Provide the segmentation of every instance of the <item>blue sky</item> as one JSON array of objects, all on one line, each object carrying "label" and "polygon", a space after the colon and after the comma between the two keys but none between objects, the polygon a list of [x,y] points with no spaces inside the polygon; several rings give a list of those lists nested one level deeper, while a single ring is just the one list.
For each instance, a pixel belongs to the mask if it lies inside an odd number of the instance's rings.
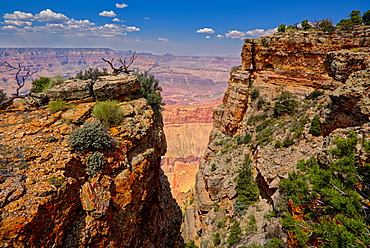
[{"label": "blue sky", "polygon": [[134,50],[138,52],[150,52],[155,54],[196,55],[236,55],[240,54],[243,38],[256,37],[274,32],[279,24],[294,24],[306,19],[311,20],[331,17],[335,23],[347,17],[352,10],[359,9],[362,13],[370,9],[369,0],[357,0],[349,1],[345,0],[327,1],[320,0],[294,1],[247,0],[241,1],[197,0],[180,1],[130,0],[119,1],[107,0],[103,1],[93,0],[13,0],[0,3],[0,47],[25,47],[110,48],[118,50]]}]

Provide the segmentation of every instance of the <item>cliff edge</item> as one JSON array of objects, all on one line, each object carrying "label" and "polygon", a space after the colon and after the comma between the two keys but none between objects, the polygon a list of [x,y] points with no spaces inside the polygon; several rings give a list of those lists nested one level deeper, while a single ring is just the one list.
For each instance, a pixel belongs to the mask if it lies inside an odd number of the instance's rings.
[{"label": "cliff edge", "polygon": [[100,78],[94,85],[94,90],[86,86],[86,82],[69,81],[47,92],[48,98],[66,100],[66,108],[53,113],[46,106],[27,108],[21,104],[0,112],[1,137],[0,152],[0,246],[9,247],[181,247],[182,239],[180,235],[181,211],[171,194],[169,184],[160,167],[160,160],[167,150],[161,114],[155,112],[143,97],[129,101],[122,101],[118,104],[124,117],[120,124],[109,128],[103,127],[91,113],[96,103],[90,99],[105,100],[108,95],[116,99],[121,99],[136,92],[140,86],[136,77],[129,75]]}]

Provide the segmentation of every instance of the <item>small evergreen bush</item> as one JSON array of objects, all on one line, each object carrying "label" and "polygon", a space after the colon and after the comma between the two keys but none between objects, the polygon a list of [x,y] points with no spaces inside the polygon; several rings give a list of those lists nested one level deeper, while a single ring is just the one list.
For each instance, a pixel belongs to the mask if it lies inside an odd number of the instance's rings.
[{"label": "small evergreen bush", "polygon": [[48,107],[49,108],[51,112],[56,112],[66,109],[66,102],[61,100],[54,100],[56,101],[49,102]]},{"label": "small evergreen bush", "polygon": [[274,105],[274,116],[279,117],[277,116],[281,116],[285,114],[291,114],[295,113],[298,108],[298,101],[295,100],[297,97],[290,92],[288,91],[282,91],[280,95],[278,96],[277,100]]},{"label": "small evergreen bush", "polygon": [[213,235],[213,242],[214,246],[217,246],[221,244],[221,237],[219,232],[218,232],[214,234]]},{"label": "small evergreen bush", "polygon": [[247,144],[251,141],[252,137],[251,134],[247,133],[243,136],[240,136],[240,134],[237,138],[237,144],[239,145],[243,144]]},{"label": "small evergreen bush", "polygon": [[238,201],[248,205],[252,204],[257,201],[258,201],[260,192],[257,183],[254,178],[251,170],[251,166],[252,160],[247,156],[244,161],[241,168],[240,169],[236,178],[235,179],[236,184],[237,182],[236,190],[238,194]]},{"label": "small evergreen bush", "polygon": [[313,135],[314,136],[320,136],[321,134],[321,128],[319,119],[318,115],[314,115],[316,116],[312,119],[311,124],[311,126],[309,130],[309,133]]},{"label": "small evergreen bush", "polygon": [[85,123],[82,127],[77,129],[73,130],[68,140],[68,144],[72,147],[79,150],[89,150],[91,151],[100,150],[112,147],[112,142],[107,132],[105,131],[100,123]]},{"label": "small evergreen bush", "polygon": [[102,169],[106,163],[106,160],[103,154],[99,152],[92,152],[94,153],[90,153],[86,160],[87,160],[87,172],[88,176],[93,177],[97,174],[100,173]]},{"label": "small evergreen bush", "polygon": [[251,97],[252,101],[255,101],[260,95],[260,91],[257,89],[253,89],[253,91],[251,93]]},{"label": "small evergreen bush", "polygon": [[230,228],[230,231],[229,236],[227,240],[228,246],[229,248],[233,246],[235,244],[239,242],[242,238],[242,229],[241,229],[239,221],[234,221]]},{"label": "small evergreen bush", "polygon": [[51,79],[47,77],[41,77],[38,79],[33,81],[32,83],[32,87],[30,91],[30,92],[35,93],[41,93],[45,91],[49,86]]},{"label": "small evergreen bush", "polygon": [[118,101],[112,100],[108,100],[103,102],[98,102],[94,107],[92,114],[95,118],[99,119],[103,125],[109,127],[121,124],[124,118],[124,110],[118,105]]}]

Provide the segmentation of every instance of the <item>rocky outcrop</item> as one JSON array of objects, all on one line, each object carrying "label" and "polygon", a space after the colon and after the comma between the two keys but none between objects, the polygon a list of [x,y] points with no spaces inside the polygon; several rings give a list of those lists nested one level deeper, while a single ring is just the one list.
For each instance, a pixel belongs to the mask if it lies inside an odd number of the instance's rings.
[{"label": "rocky outcrop", "polygon": [[[339,128],[347,128],[343,133],[347,133],[351,130],[362,130],[368,122],[368,93],[370,89],[368,82],[370,72],[368,66],[370,39],[369,29],[364,28],[351,33],[335,34],[304,32],[277,34],[257,39],[246,39],[242,52],[242,67],[231,74],[228,87],[221,105],[215,108],[213,116],[214,123],[208,146],[197,172],[193,207],[186,211],[185,218],[184,239],[188,241],[193,239],[202,247],[211,247],[217,234],[220,238],[219,247],[237,247],[243,245],[266,245],[273,239],[278,239],[293,248],[291,234],[285,232],[282,226],[281,208],[282,200],[279,184],[282,179],[287,178],[292,171],[297,171],[297,162],[316,156],[321,149],[329,149],[327,139],[323,136],[341,132]],[[254,179],[259,189],[259,199],[248,205],[240,202],[236,179],[248,164]],[[280,116],[274,112],[281,95],[285,90],[293,94],[291,99],[297,103],[296,107]],[[240,224],[242,231],[236,243],[231,238],[231,229]],[[321,122],[321,133],[314,133],[311,129],[316,115]],[[248,188],[246,195],[254,193]],[[315,127],[320,131],[320,124]],[[348,72],[343,68],[349,66]],[[247,183],[239,187],[246,187]],[[313,92],[318,88],[322,90]]]},{"label": "rocky outcrop", "polygon": [[105,76],[101,77],[95,82],[88,80],[80,80],[78,79],[68,80],[64,83],[60,85],[57,85],[52,88],[46,90],[47,95],[51,100],[57,99],[69,101],[76,100],[86,100],[88,101],[94,99],[98,100],[117,99],[122,99],[135,92],[139,89],[139,83],[136,76],[123,74],[118,76]]},{"label": "rocky outcrop", "polygon": [[52,114],[46,107],[36,108],[26,111],[14,107],[0,113],[0,134],[2,141],[0,145],[0,246],[9,247],[181,247],[182,241],[180,235],[181,211],[171,194],[168,181],[160,167],[160,158],[166,151],[166,143],[160,115],[156,114],[143,98],[119,104],[126,112],[123,124],[106,130],[115,145],[111,149],[99,150],[104,156],[106,162],[101,171],[94,175],[87,176],[87,157],[89,152],[76,152],[68,144],[68,138],[73,130],[79,128],[81,124],[98,121],[90,115],[94,102],[81,102],[67,103],[71,109]]},{"label": "rocky outcrop", "polygon": [[338,128],[342,128],[358,126],[369,122],[370,112],[370,101],[369,97],[370,91],[370,65],[367,69],[355,72],[350,75],[349,78],[344,85],[338,88],[330,95],[331,103],[328,107],[322,114],[323,119],[322,122],[322,131],[324,135],[328,135],[334,130]]}]

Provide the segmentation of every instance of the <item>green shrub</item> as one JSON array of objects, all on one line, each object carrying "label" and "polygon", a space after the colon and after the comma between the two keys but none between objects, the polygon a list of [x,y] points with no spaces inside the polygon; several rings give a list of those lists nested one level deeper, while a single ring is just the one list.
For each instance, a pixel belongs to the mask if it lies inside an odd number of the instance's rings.
[{"label": "green shrub", "polygon": [[185,244],[185,248],[199,248],[197,245],[196,246],[194,240],[191,240]]},{"label": "green shrub", "polygon": [[266,104],[267,104],[266,100],[260,97],[258,100],[257,105],[257,109],[259,110]]},{"label": "green shrub", "polygon": [[38,79],[33,81],[32,83],[32,87],[30,91],[30,92],[35,93],[40,93],[45,91],[49,86],[51,79],[47,77],[41,77]]},{"label": "green shrub", "polygon": [[262,45],[267,48],[268,47],[270,46],[269,41],[268,42],[267,38],[263,37],[261,40]]},{"label": "green shrub", "polygon": [[273,238],[266,246],[265,244],[265,248],[283,248],[285,247],[283,243],[280,239],[276,238]]},{"label": "green shrub", "polygon": [[260,96],[260,92],[259,89],[253,89],[251,93],[251,97],[252,101],[254,101]]},{"label": "green shrub", "polygon": [[295,142],[293,138],[285,138],[283,141],[283,147],[287,148],[288,147],[294,144],[294,142]]},{"label": "green shrub", "polygon": [[218,232],[214,234],[213,235],[213,242],[214,246],[217,246],[221,244],[221,237],[219,232]]},{"label": "green shrub", "polygon": [[305,98],[308,99],[313,100],[324,94],[324,92],[320,90],[316,89],[314,91],[310,93],[310,95]]},{"label": "green shrub", "polygon": [[239,145],[243,144],[247,144],[251,141],[252,137],[251,134],[247,133],[243,136],[237,136],[237,144]]},{"label": "green shrub", "polygon": [[280,32],[284,33],[286,29],[286,25],[284,24],[280,24],[278,27],[278,32]]},{"label": "green shrub", "polygon": [[214,163],[211,164],[211,169],[209,170],[214,171],[217,169],[217,165]]},{"label": "green shrub", "polygon": [[302,21],[301,24],[303,30],[305,31],[311,28],[311,24],[310,26],[308,19],[306,19]]},{"label": "green shrub", "polygon": [[87,160],[87,168],[86,170],[89,177],[94,177],[96,174],[101,173],[102,168],[103,168],[106,163],[106,160],[103,154],[99,152],[94,152],[89,154],[86,160]]},{"label": "green shrub", "polygon": [[51,112],[56,112],[66,109],[66,102],[61,100],[54,100],[56,101],[49,102],[48,107],[49,108]]},{"label": "green shrub", "polygon": [[274,147],[277,148],[282,148],[283,147],[283,143],[279,140],[278,139],[275,143]]},{"label": "green shrub", "polygon": [[278,96],[277,100],[274,105],[274,115],[277,117],[286,114],[291,114],[295,113],[298,108],[298,101],[295,100],[297,97],[290,92],[288,91],[282,91],[280,95]]},{"label": "green shrub", "polygon": [[98,102],[94,107],[92,114],[95,118],[99,119],[103,125],[109,127],[121,124],[124,118],[124,110],[118,105],[118,101],[112,100],[108,100],[103,102]]},{"label": "green shrub", "polygon": [[235,179],[236,184],[237,182],[236,190],[238,194],[238,201],[248,205],[252,204],[257,201],[258,201],[260,192],[257,183],[254,178],[251,170],[251,166],[252,160],[247,156],[244,161],[240,169],[236,178]]},{"label": "green shrub", "polygon": [[[301,220],[296,220],[288,213],[284,215],[283,222],[284,229],[292,233],[294,240],[298,242],[300,247],[308,247],[314,245],[318,239],[323,244],[329,244],[324,247],[370,247],[370,239],[367,233],[369,223],[366,219],[368,214],[363,210],[367,208],[364,200],[369,201],[368,190],[357,186],[361,185],[367,187],[370,177],[370,169],[369,165],[363,164],[356,155],[358,145],[366,145],[367,141],[358,138],[355,132],[349,132],[346,138],[337,138],[335,141],[336,148],[329,151],[333,158],[330,162],[314,159],[300,162],[297,166],[301,171],[290,173],[288,178],[282,180],[279,188],[285,200],[290,199],[295,206],[299,206],[303,211],[305,217]],[[311,234],[309,237],[307,234],[308,229]],[[370,154],[364,154],[366,158]]]},{"label": "green shrub", "polygon": [[319,116],[318,115],[314,115],[316,116],[312,119],[311,124],[311,126],[309,130],[309,133],[313,135],[314,136],[320,136],[321,134],[321,126],[320,126],[321,124],[319,120]]},{"label": "green shrub", "polygon": [[108,70],[105,68],[101,69],[103,70],[101,71],[97,68],[89,68],[86,70],[82,71],[82,70],[76,74],[75,78],[78,79],[85,80],[89,80],[89,79],[95,82],[100,76],[103,76],[108,75]]},{"label": "green shrub", "polygon": [[161,107],[165,105],[165,104],[162,100],[160,93],[162,89],[159,85],[159,81],[155,79],[155,77],[147,72],[146,70],[144,73],[135,73],[136,77],[137,76],[140,83],[140,87],[136,94],[137,94],[138,97],[143,97],[147,100],[148,104],[152,107],[155,112],[160,112],[164,109]]},{"label": "green shrub", "polygon": [[72,132],[68,139],[68,145],[78,150],[88,150],[92,151],[106,149],[112,147],[112,142],[107,132],[105,131],[100,123],[85,123],[82,127],[74,130]]},{"label": "green shrub", "polygon": [[62,75],[59,75],[55,76],[53,79],[52,77],[49,85],[48,88],[52,88],[57,85],[63,84],[64,83],[66,79],[61,76]]},{"label": "green shrub", "polygon": [[258,231],[257,230],[257,221],[254,215],[253,214],[249,216],[248,217],[249,221],[247,223],[246,230],[247,234],[254,232]]},{"label": "green shrub", "polygon": [[65,178],[60,176],[61,177],[53,177],[48,179],[48,182],[53,185],[57,188],[60,188],[63,184],[65,180]]},{"label": "green shrub", "polygon": [[227,239],[228,247],[232,247],[232,246],[240,241],[242,237],[242,229],[241,229],[239,221],[234,221],[230,228],[229,237]]}]

